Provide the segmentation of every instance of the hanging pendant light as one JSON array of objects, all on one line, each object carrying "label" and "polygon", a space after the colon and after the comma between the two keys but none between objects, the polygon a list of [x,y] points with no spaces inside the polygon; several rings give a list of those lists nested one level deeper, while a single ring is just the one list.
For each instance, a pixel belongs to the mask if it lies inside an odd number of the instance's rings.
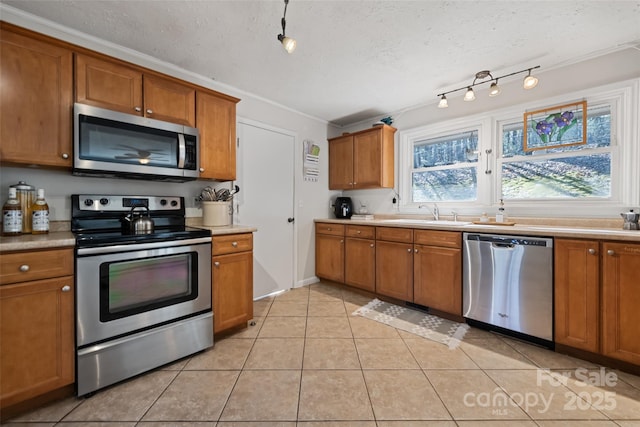
[{"label": "hanging pendant light", "polygon": [[448,107],[448,103],[447,99],[445,95],[442,95],[442,96],[439,102],[438,107],[439,108],[446,108]]},{"label": "hanging pendant light", "polygon": [[285,5],[284,12],[283,16],[281,20],[282,30],[282,34],[278,34],[277,39],[280,41],[284,48],[288,53],[292,53],[295,49],[297,44],[296,40],[292,38],[285,35],[286,21],[286,13],[289,0],[284,0]]}]

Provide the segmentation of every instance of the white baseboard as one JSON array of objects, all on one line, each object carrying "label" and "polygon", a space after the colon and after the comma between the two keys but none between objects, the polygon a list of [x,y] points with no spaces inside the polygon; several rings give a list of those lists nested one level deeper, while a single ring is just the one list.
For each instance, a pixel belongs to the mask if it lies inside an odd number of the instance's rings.
[{"label": "white baseboard", "polygon": [[316,283],[320,282],[320,279],[316,276],[312,276],[314,277],[307,278],[297,282],[295,287],[297,288],[298,287],[307,286]]}]

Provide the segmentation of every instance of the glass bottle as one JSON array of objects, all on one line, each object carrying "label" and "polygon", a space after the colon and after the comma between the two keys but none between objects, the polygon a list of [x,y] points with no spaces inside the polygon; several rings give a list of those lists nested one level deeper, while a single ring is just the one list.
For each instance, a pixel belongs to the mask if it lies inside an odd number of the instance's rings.
[{"label": "glass bottle", "polygon": [[3,207],[3,235],[8,236],[14,236],[22,234],[22,220],[23,220],[20,202],[17,198],[16,188],[9,188],[9,197]]},{"label": "glass bottle", "polygon": [[48,205],[45,200],[44,195],[44,189],[38,189],[36,199],[32,206],[32,234],[44,234],[49,232],[49,209]]},{"label": "glass bottle", "polygon": [[11,185],[10,187],[16,189],[17,193],[17,197],[20,202],[22,213],[22,234],[28,234],[32,232],[32,213],[31,209],[36,195],[35,187],[26,183],[25,181],[19,181],[18,184]]}]

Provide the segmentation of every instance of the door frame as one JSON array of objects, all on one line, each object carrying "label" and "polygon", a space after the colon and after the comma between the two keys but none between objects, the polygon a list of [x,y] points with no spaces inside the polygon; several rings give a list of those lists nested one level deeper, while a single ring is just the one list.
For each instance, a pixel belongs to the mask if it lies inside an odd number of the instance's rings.
[{"label": "door frame", "polygon": [[[298,218],[297,189],[296,172],[297,164],[296,159],[298,135],[296,132],[278,127],[259,121],[240,116],[236,116],[236,126],[238,130],[241,124],[257,127],[269,131],[282,134],[293,138],[292,156],[293,168],[293,176],[291,177],[293,186],[292,190],[293,192],[292,196],[293,214],[294,219],[293,226],[293,233],[292,252],[293,256],[292,263],[292,278],[291,289],[296,288],[298,283]],[[240,137],[239,132],[236,136],[237,152],[236,163],[237,167],[242,160],[240,153],[243,149],[238,142]],[[259,298],[263,298],[283,291],[279,290]],[[244,169],[237,168],[238,170],[244,171]],[[236,217],[234,214],[234,222]]]}]

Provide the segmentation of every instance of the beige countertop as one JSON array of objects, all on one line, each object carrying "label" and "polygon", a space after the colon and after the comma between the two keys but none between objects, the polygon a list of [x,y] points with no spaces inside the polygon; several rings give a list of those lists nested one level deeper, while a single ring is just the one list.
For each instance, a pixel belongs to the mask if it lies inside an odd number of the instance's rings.
[{"label": "beige countertop", "polygon": [[[451,224],[451,221],[445,221],[439,224],[433,221],[416,218],[404,218],[400,216],[386,216],[369,220],[337,219],[315,219],[315,222],[322,222],[349,225],[347,224],[392,227],[397,227],[468,232],[477,232],[493,234],[521,235],[611,240],[640,242],[640,230],[623,230],[621,220],[615,222],[608,220],[601,221],[595,220],[590,224],[586,220],[573,221],[576,225],[568,225],[572,220],[552,221],[554,225],[546,225],[543,221],[513,218],[515,225],[508,226],[504,225],[492,225],[474,224],[470,221],[463,225]],[[612,225],[619,222],[621,227],[615,229]],[[462,218],[460,222],[468,221]]]},{"label": "beige countertop", "polygon": [[[4,236],[0,237],[0,252],[7,252],[27,250],[32,250],[67,247],[75,247],[75,237],[73,233],[69,231],[53,231],[47,234],[35,235],[29,234],[17,236]],[[246,233],[258,231],[256,227],[241,225],[233,225],[217,227],[208,227],[196,224],[187,224],[190,226],[206,229],[211,231],[213,236],[220,235]]]}]

